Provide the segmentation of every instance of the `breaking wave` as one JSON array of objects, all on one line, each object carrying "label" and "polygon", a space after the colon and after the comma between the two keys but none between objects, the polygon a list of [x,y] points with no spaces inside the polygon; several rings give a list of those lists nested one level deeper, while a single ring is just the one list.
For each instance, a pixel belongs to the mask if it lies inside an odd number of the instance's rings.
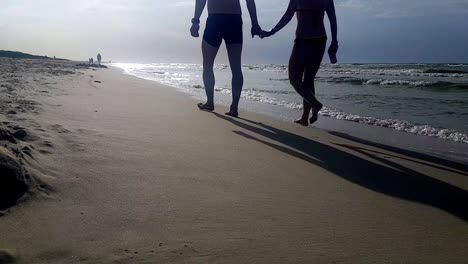
[{"label": "breaking wave", "polygon": [[436,128],[428,125],[422,125],[414,124],[410,122],[402,120],[394,119],[384,119],[373,117],[360,116],[355,114],[348,113],[337,110],[325,108],[320,112],[321,115],[331,117],[336,119],[350,121],[364,124],[390,128],[400,131],[408,132],[408,133],[438,138],[468,144],[468,135],[465,133],[449,129],[440,128]]},{"label": "breaking wave", "polygon": [[371,85],[394,86],[404,86],[425,88],[444,89],[468,89],[468,83],[458,83],[443,81],[425,81],[403,80],[399,80],[377,79],[366,79],[351,77],[317,77],[317,81],[324,82],[342,83],[346,83],[354,85]]}]

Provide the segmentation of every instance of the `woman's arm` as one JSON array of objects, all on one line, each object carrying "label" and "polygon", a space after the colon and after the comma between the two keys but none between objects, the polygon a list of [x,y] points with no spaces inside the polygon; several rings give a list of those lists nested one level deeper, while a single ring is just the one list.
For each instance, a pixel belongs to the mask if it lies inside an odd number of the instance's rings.
[{"label": "woman's arm", "polygon": [[337,63],[337,59],[336,55],[338,50],[337,29],[337,22],[336,17],[335,8],[333,0],[329,0],[326,10],[326,12],[330,22],[330,26],[332,35],[332,39],[331,44],[328,50],[328,53],[330,58],[330,62],[333,64]]},{"label": "woman's arm", "polygon": [[278,23],[270,32],[270,34],[274,34],[281,30],[283,28],[290,22],[294,15],[296,11],[297,7],[297,0],[290,0],[288,7],[285,13],[281,19]]},{"label": "woman's arm", "polygon": [[336,44],[338,43],[337,38],[337,22],[335,8],[333,0],[329,0],[326,10],[326,12],[330,22],[330,25],[332,37],[332,44]]}]

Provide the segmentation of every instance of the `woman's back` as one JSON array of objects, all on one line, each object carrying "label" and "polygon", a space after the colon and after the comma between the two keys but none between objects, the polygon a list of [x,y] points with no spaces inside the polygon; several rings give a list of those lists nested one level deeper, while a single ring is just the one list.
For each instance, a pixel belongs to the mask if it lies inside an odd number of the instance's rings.
[{"label": "woman's back", "polygon": [[296,33],[296,38],[306,39],[315,38],[326,37],[326,32],[324,24],[324,16],[327,4],[331,0],[297,0],[296,14],[298,22]]}]

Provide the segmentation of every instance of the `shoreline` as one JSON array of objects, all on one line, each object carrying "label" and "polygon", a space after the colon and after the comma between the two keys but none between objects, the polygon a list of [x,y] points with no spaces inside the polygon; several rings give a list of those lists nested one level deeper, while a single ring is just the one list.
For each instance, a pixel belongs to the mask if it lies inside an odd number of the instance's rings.
[{"label": "shoreline", "polygon": [[[39,72],[30,78],[25,66],[24,74],[16,73],[9,80],[24,79],[29,84],[17,91],[17,97],[34,98],[36,107],[18,115],[13,122],[22,126],[34,136],[28,143],[34,147],[31,158],[26,158],[25,166],[47,186],[0,217],[0,254],[7,252],[21,263],[245,263],[329,263],[333,262],[352,263],[401,262],[424,263],[461,263],[468,258],[464,245],[468,243],[468,215],[465,209],[468,196],[468,169],[463,165],[371,145],[318,129],[307,129],[254,113],[244,112],[242,118],[234,119],[224,116],[225,107],[218,107],[214,114],[196,110],[196,100],[170,87],[122,74],[113,69],[86,70],[80,69],[69,75],[49,76],[58,66],[36,65]],[[49,66],[52,71],[40,72]]]},{"label": "shoreline", "polygon": [[[334,118],[333,115],[344,115],[355,119],[357,115],[327,110],[326,115],[321,114],[319,121],[308,128],[317,128],[335,132],[349,134],[349,136],[355,137],[391,146],[423,153],[468,164],[468,143],[458,142],[451,139],[436,137],[432,135],[424,135],[416,134],[386,126],[367,124],[374,122],[380,118],[370,118],[373,119],[361,122],[352,121],[341,118]],[[296,109],[289,109],[279,105],[272,105],[259,101],[241,98],[240,110],[255,113],[294,125],[296,125],[291,121],[302,114]],[[192,91],[188,89],[169,84],[165,84],[156,79],[142,76],[128,72],[123,68],[112,65],[110,67],[124,74],[168,86],[197,100],[204,100],[204,94],[197,89]],[[225,90],[230,90],[222,88],[222,91],[216,91],[217,105],[230,105],[230,93],[225,94]],[[456,131],[452,129],[441,129],[437,128],[438,131]],[[397,121],[401,123],[409,123],[406,121]],[[360,119],[367,119],[361,116]],[[389,118],[385,123],[390,122]]]}]

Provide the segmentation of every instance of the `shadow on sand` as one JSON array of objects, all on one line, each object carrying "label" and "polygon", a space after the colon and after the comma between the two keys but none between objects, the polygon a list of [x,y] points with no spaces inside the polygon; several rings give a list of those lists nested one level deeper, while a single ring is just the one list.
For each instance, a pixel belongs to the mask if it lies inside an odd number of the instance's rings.
[{"label": "shadow on sand", "polygon": [[[399,148],[378,143],[366,140],[349,135],[344,133],[336,132],[329,132],[329,134],[362,144],[375,147],[402,155],[407,157],[396,156],[386,153],[384,153],[387,156],[391,156],[428,166],[438,169],[444,170],[468,176],[468,165],[466,164],[448,160],[441,158],[409,150]],[[375,150],[372,151],[379,154],[383,154],[383,153]]]},{"label": "shadow on sand", "polygon": [[[335,145],[357,152],[369,158],[365,159],[325,144],[282,130],[260,123],[241,118],[236,119],[214,113],[217,117],[258,135],[267,138],[271,141],[266,141],[253,135],[240,131],[234,130],[233,132],[239,135],[266,145],[270,147],[323,168],[340,177],[370,190],[394,197],[435,207],[445,211],[463,220],[468,222],[468,192],[463,189],[408,168],[380,156],[392,156],[384,153],[355,146],[340,144]],[[455,172],[467,175],[466,167],[459,164],[460,171],[442,167],[453,163],[438,158],[426,159],[422,155],[417,157],[424,160],[418,162],[447,172]],[[370,160],[374,160],[386,165],[382,165]],[[439,161],[439,164],[427,164]],[[272,142],[280,143],[285,146],[278,145]],[[384,154],[379,156],[376,154]]]}]

